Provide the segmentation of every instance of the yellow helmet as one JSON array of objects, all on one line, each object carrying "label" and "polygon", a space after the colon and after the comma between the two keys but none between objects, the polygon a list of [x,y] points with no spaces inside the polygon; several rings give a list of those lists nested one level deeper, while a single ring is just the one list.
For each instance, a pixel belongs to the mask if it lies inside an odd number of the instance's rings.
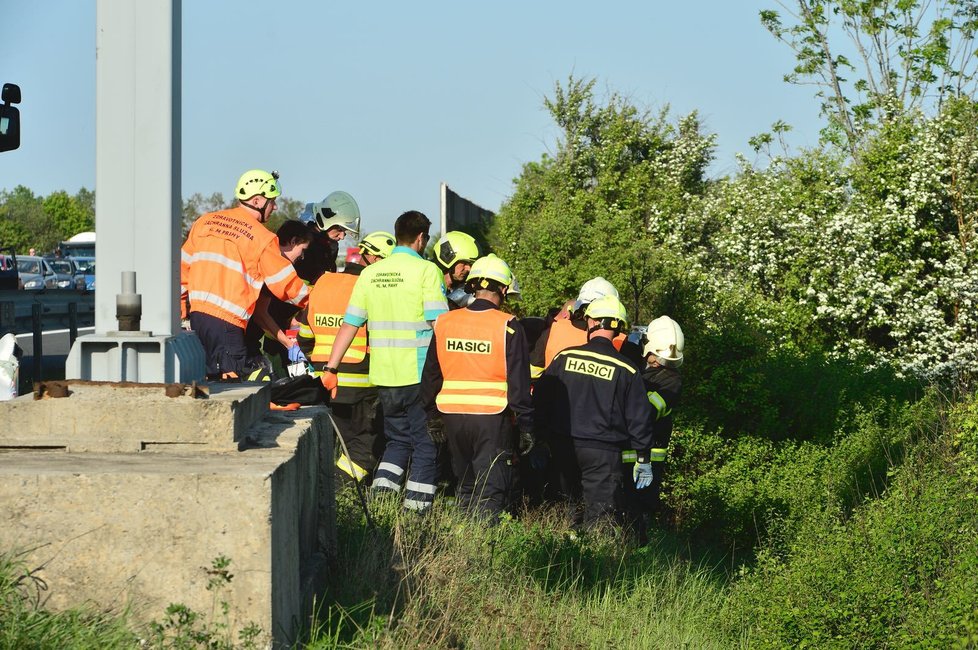
[{"label": "yellow helmet", "polygon": [[456,264],[463,261],[474,262],[479,256],[478,245],[473,237],[462,231],[451,231],[446,233],[435,245],[433,249],[436,262],[446,273]]},{"label": "yellow helmet", "polygon": [[467,283],[472,283],[476,289],[488,289],[490,286],[487,280],[492,280],[506,287],[510,287],[514,281],[514,277],[508,264],[494,254],[490,254],[475,260],[467,277]]},{"label": "yellow helmet", "polygon": [[610,295],[606,295],[594,299],[587,307],[585,311],[585,317],[601,322],[601,329],[608,329],[616,331],[620,331],[627,327],[627,314],[624,306],[617,297]]},{"label": "yellow helmet", "polygon": [[279,176],[277,171],[268,172],[260,169],[253,169],[242,174],[237,183],[234,196],[241,201],[245,201],[255,196],[261,195],[269,199],[273,199],[281,195],[281,187],[278,180]]},{"label": "yellow helmet", "polygon": [[395,237],[390,233],[383,231],[378,231],[366,235],[361,241],[358,246],[362,254],[370,254],[375,255],[381,258],[387,258],[391,253],[395,244]]}]

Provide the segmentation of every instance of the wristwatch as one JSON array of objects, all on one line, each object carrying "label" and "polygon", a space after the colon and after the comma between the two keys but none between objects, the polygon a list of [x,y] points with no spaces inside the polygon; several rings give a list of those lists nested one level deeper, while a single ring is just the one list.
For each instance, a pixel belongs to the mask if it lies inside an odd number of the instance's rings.
[{"label": "wristwatch", "polygon": [[334,374],[338,374],[338,369],[336,368],[331,367],[327,366],[324,366],[323,370],[324,372],[328,372]]}]

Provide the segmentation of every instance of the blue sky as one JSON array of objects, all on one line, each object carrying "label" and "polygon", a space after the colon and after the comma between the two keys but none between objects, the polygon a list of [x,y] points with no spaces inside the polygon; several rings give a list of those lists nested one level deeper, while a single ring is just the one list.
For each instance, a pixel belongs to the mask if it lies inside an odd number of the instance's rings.
[{"label": "blue sky", "polygon": [[[388,229],[401,211],[418,208],[437,220],[440,182],[492,211],[510,195],[522,165],[554,149],[557,135],[542,100],[570,75],[598,78],[598,90],[619,92],[639,106],[657,110],[669,104],[673,118],[697,109],[707,130],[719,136],[714,176],[734,172],[737,151],[754,158],[746,140],[780,118],[795,127],[787,139],[795,148],[815,145],[820,124],[811,88],[787,85],[781,78],[792,66],[791,52],[760,27],[758,10],[778,7],[774,0],[623,1],[606,3],[497,0],[479,3],[438,0],[411,3],[220,0],[183,0],[183,128],[182,195],[220,191],[229,196],[239,173],[254,166],[281,170],[285,195],[304,201],[318,201],[333,190],[347,190],[358,200],[367,230]],[[23,90],[21,150],[0,154],[0,190],[23,184],[39,194],[95,186],[95,0],[0,0],[0,82],[17,82]]]}]

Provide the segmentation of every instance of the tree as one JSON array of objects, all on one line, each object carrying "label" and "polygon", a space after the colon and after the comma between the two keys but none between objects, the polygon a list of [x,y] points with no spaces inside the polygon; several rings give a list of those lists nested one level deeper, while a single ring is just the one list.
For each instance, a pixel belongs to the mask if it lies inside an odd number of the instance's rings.
[{"label": "tree", "polygon": [[56,223],[45,210],[42,198],[34,195],[32,191],[23,186],[16,186],[13,190],[0,192],[0,219],[9,224],[4,227],[4,235],[12,238],[11,242],[3,244],[15,246],[19,251],[24,252],[33,247],[42,252],[52,252],[62,239]]},{"label": "tree", "polygon": [[637,323],[659,301],[675,272],[669,265],[677,264],[688,242],[684,215],[708,187],[704,172],[712,156],[714,137],[701,135],[695,113],[673,125],[668,122],[666,109],[656,114],[640,110],[615,93],[601,106],[594,97],[594,80],[569,79],[564,86],[559,84],[545,104],[561,131],[556,153],[525,165],[512,197],[501,207],[489,235],[491,245],[512,267],[521,284],[526,312],[541,314],[575,295],[585,281],[600,274],[618,288],[632,321]]},{"label": "tree", "polygon": [[797,65],[784,79],[791,83],[816,85],[823,115],[830,121],[823,134],[827,140],[845,148],[854,159],[858,159],[861,144],[866,136],[910,111],[923,109],[935,114],[948,98],[973,95],[978,74],[974,39],[978,25],[978,5],[971,0],[799,0],[789,3],[778,0],[779,4],[792,20],[786,26],[777,10],[760,11],[761,22],[777,39],[785,43],[796,53]]},{"label": "tree", "polygon": [[[95,229],[94,216],[94,208],[87,205],[88,195],[87,190],[81,190],[86,193],[72,197],[62,190],[51,193],[43,201],[44,210],[53,221],[63,240],[81,232],[91,231]],[[90,198],[95,199],[92,193]]]}]

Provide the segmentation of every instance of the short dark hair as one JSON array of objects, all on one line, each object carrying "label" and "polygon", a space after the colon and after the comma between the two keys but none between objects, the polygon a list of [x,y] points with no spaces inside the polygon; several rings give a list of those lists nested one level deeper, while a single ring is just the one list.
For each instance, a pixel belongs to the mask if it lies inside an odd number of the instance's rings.
[{"label": "short dark hair", "polygon": [[413,243],[420,233],[428,233],[431,223],[427,216],[420,212],[411,210],[403,213],[397,219],[394,226],[395,236],[398,244],[409,244]]},{"label": "short dark hair", "polygon": [[284,221],[278,229],[276,233],[280,242],[287,243],[294,239],[298,239],[302,242],[309,242],[312,238],[312,233],[306,223],[294,219]]}]

